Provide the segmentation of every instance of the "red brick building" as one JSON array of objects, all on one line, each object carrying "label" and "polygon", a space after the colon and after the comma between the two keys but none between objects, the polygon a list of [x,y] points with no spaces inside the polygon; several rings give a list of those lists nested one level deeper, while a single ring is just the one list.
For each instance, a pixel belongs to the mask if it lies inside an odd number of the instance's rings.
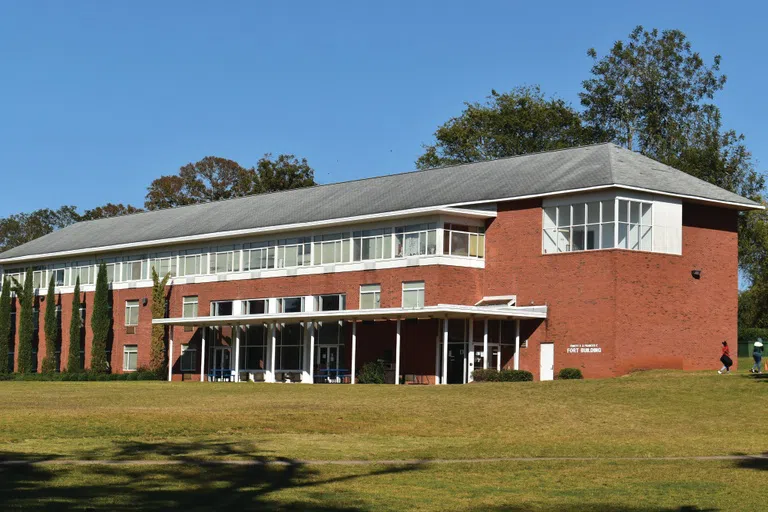
[{"label": "red brick building", "polygon": [[[47,307],[57,307],[64,335],[57,341],[60,368],[66,368],[73,287],[79,278],[84,302],[81,352],[86,368],[90,359],[90,317],[97,266],[107,264],[114,324],[108,353],[112,372],[133,371],[148,364],[152,322],[166,326],[171,380],[354,382],[356,371],[368,361],[383,361],[390,382],[457,383],[472,381],[472,371],[479,368],[518,368],[532,371],[537,379],[550,379],[563,367],[579,367],[586,377],[607,377],[647,368],[703,369],[716,367],[721,340],[736,341],[737,301],[737,220],[740,211],[761,207],[755,203],[611,143],[578,148],[368,179],[79,223],[0,254],[2,273],[21,279],[26,271],[33,272],[39,318]],[[171,274],[165,319],[151,319],[151,269]],[[34,358],[42,362],[45,346],[42,325],[35,339]],[[43,302],[50,278],[57,287],[56,305]]]}]

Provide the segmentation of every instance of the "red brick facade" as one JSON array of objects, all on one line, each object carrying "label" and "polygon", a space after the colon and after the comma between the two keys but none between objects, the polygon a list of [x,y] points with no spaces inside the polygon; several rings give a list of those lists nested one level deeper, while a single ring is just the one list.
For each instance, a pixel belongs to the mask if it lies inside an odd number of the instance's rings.
[{"label": "red brick facade", "polygon": [[[474,304],[484,296],[517,294],[518,306],[546,304],[549,308],[547,321],[522,321],[520,338],[529,342],[520,355],[520,367],[539,375],[539,349],[542,342],[555,343],[555,372],[564,367],[580,367],[587,378],[622,375],[634,369],[657,368],[701,369],[717,367],[720,341],[727,340],[735,346],[737,306],[737,211],[686,203],[683,209],[683,255],[675,255],[613,250],[542,255],[542,212],[540,199],[498,204],[498,216],[487,224],[485,269],[444,266],[430,266],[181,285],[170,287],[170,317],[182,317],[182,297],[198,295],[200,315],[206,315],[211,301],[345,293],[348,309],[358,309],[360,284],[381,284],[381,307],[400,307],[403,281],[425,281],[425,305],[450,304]],[[138,367],[149,365],[150,315],[150,288],[114,290],[113,295],[115,329],[111,355],[112,368],[121,372],[124,345],[138,345]],[[401,374],[421,374],[434,381],[436,340],[440,327],[436,320],[403,323]],[[395,329],[394,322],[359,325],[357,365],[380,357],[383,350],[394,347]],[[61,367],[66,369],[72,296],[67,293],[58,298],[62,305]],[[139,324],[135,334],[127,334],[124,325],[125,301],[138,299],[140,304]],[[182,379],[178,367],[179,347],[200,334],[175,327],[174,344],[175,378]],[[92,293],[86,293],[86,327],[85,362],[90,361]],[[568,353],[570,344],[597,344],[600,353]],[[46,304],[41,302],[38,361],[46,354],[42,321]],[[502,362],[507,368],[512,366],[513,349],[502,347]],[[690,276],[693,269],[703,272],[698,280]],[[482,332],[475,329],[475,341],[481,340]],[[351,356],[348,342],[346,358]]]}]

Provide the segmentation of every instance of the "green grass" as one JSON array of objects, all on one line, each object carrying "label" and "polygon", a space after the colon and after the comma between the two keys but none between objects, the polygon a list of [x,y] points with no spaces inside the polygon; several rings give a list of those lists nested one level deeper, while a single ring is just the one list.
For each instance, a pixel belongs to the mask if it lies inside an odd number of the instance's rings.
[{"label": "green grass", "polygon": [[[743,365],[737,374],[722,376],[714,372],[647,372],[610,380],[483,384],[463,386],[331,386],[138,382],[0,382],[0,459],[172,459],[191,462],[182,466],[64,466],[0,467],[0,502],[19,509],[85,507],[100,509],[135,508],[137,502],[152,511],[181,505],[185,508],[273,507],[326,509],[517,510],[675,510],[681,506],[757,511],[768,467],[759,462],[744,467],[738,461],[553,461],[403,466],[306,466],[300,460],[383,460],[518,457],[603,457],[700,456],[762,453],[768,449],[764,434],[756,435],[768,420],[764,403],[768,393],[768,379],[752,378]],[[291,464],[277,467],[200,466],[199,461],[283,459]]]}]

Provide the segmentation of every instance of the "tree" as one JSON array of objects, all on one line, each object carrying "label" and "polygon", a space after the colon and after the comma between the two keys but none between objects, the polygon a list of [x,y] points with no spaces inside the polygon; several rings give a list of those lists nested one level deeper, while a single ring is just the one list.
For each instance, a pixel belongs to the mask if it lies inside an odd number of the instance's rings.
[{"label": "tree", "polygon": [[56,311],[55,283],[53,275],[51,277],[46,298],[46,309],[44,319],[45,345],[45,356],[42,361],[42,373],[52,373],[57,370],[56,359],[56,343],[59,337],[59,326]]},{"label": "tree", "polygon": [[245,168],[234,161],[218,157],[208,156],[195,163],[190,163],[180,168],[178,175],[165,175],[153,181],[148,188],[145,204],[146,210],[154,210],[240,197],[260,193],[310,186],[314,185],[314,172],[305,159],[299,160],[292,155],[279,155],[274,161],[269,153],[259,160],[256,168]]},{"label": "tree", "polygon": [[[151,334],[150,359],[150,369],[160,375],[166,367],[165,336],[165,329],[163,325],[159,325],[153,324]],[[165,288],[170,278],[170,273],[168,273],[161,279],[153,266],[151,270],[153,280],[151,313],[153,319],[164,318],[166,310],[166,297]]]},{"label": "tree", "polygon": [[493,90],[485,103],[465,103],[466,107],[460,116],[451,119],[437,129],[434,144],[425,146],[425,153],[416,160],[417,167],[422,169],[440,166],[480,161],[530,153],[559,149],[598,142],[603,139],[600,130],[583,126],[578,113],[562,99],[546,98],[538,86],[513,88],[510,92],[500,94]]},{"label": "tree", "polygon": [[265,154],[257,163],[255,183],[251,193],[265,193],[314,186],[314,171],[308,164],[305,158],[299,160],[293,155],[279,155],[274,161],[271,154]]},{"label": "tree", "polygon": [[81,305],[80,298],[80,279],[78,275],[73,295],[69,333],[69,347],[68,354],[67,371],[71,373],[81,372],[81,357],[80,350],[81,340],[82,320],[80,314],[80,309]]},{"label": "tree", "polygon": [[24,284],[22,285],[13,278],[14,282],[13,290],[16,294],[21,308],[19,326],[18,356],[17,361],[17,372],[21,374],[32,372],[33,368],[33,361],[32,344],[34,336],[34,291],[32,278],[33,272],[31,268],[26,270]]},{"label": "tree", "polygon": [[8,356],[10,344],[10,340],[11,326],[10,322],[11,304],[11,298],[10,294],[11,288],[11,284],[7,278],[3,278],[2,289],[0,292],[0,374],[6,373],[9,366]]},{"label": "tree", "polygon": [[91,325],[93,337],[91,352],[91,371],[99,373],[107,373],[109,366],[106,355],[106,350],[109,334],[112,324],[109,291],[109,284],[107,278],[107,271],[105,263],[100,263],[98,270],[93,301],[93,308],[91,316]]},{"label": "tree", "polygon": [[124,205],[121,203],[116,204],[108,203],[107,204],[87,210],[79,218],[80,221],[95,220],[99,219],[116,217],[126,215],[143,212],[144,210],[135,207],[131,205]]},{"label": "tree", "polygon": [[57,211],[46,208],[37,210],[30,213],[22,213],[11,215],[6,218],[0,219],[0,252],[5,251],[23,244],[61,228],[65,227],[78,221],[79,217],[74,206],[62,206]]}]

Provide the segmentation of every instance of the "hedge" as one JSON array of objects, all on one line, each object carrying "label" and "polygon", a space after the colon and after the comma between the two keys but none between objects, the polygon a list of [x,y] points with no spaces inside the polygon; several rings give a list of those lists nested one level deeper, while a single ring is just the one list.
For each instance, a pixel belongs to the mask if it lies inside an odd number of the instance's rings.
[{"label": "hedge", "polygon": [[361,367],[357,374],[357,382],[360,384],[384,384],[385,378],[385,369],[383,363],[378,361],[376,362],[368,362]]},{"label": "hedge", "polygon": [[513,382],[534,381],[532,372],[521,370],[504,370],[498,371],[494,369],[479,369],[472,372],[472,377],[475,382]]},{"label": "hedge", "polygon": [[22,374],[16,373],[4,374],[0,374],[0,381],[78,381],[82,382],[89,381],[126,381],[149,380],[164,380],[164,378],[156,373],[148,370],[138,370],[140,371],[120,374],[107,374],[88,371],[74,372],[66,372],[46,374],[40,373]]},{"label": "hedge", "polygon": [[560,380],[577,379],[583,379],[583,376],[581,370],[577,368],[564,368],[559,371],[557,378]]}]

